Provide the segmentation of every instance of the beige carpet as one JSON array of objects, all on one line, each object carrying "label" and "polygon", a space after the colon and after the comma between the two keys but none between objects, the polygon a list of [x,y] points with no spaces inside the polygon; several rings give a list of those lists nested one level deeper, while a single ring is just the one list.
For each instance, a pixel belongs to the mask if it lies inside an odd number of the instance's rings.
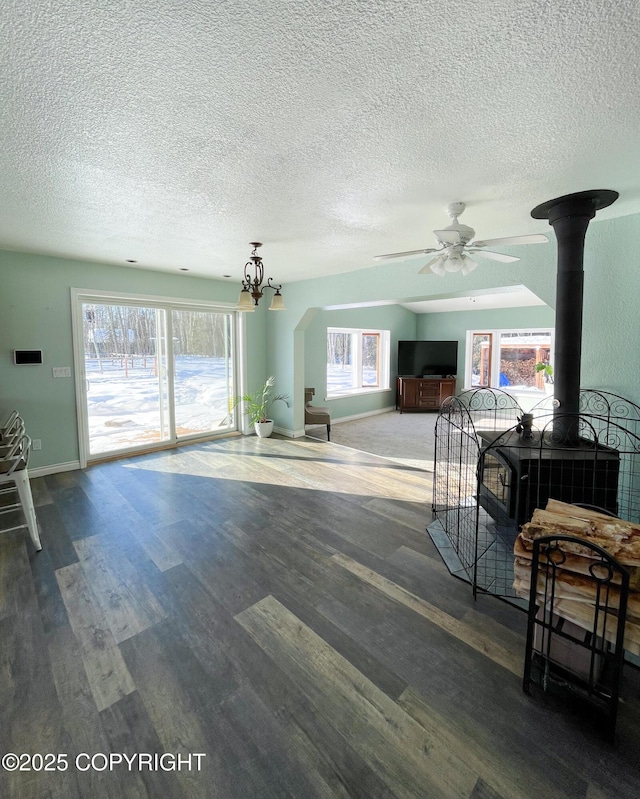
[{"label": "beige carpet", "polygon": [[[433,472],[434,444],[434,429],[438,413],[400,413],[396,411],[385,413],[350,421],[331,423],[331,442],[387,458],[404,465]],[[307,427],[307,435],[326,440],[326,427]]]}]

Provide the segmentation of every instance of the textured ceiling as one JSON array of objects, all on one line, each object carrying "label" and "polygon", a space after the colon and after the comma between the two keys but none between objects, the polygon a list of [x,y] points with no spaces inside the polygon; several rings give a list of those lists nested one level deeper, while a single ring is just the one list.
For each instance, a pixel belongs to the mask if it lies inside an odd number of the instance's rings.
[{"label": "textured ceiling", "polygon": [[237,279],[254,240],[262,241],[267,272],[281,282],[369,267],[373,254],[433,246],[432,230],[448,224],[443,207],[456,199],[468,203],[463,219],[483,238],[547,231],[547,224],[529,218],[532,207],[557,195],[590,188],[616,188],[621,198],[598,218],[640,213],[640,5],[636,0],[419,0],[326,0],[253,0],[232,2],[123,0],[4,0],[0,23],[0,85],[2,89],[0,247],[119,264],[134,258],[140,267],[217,277],[230,273]]}]

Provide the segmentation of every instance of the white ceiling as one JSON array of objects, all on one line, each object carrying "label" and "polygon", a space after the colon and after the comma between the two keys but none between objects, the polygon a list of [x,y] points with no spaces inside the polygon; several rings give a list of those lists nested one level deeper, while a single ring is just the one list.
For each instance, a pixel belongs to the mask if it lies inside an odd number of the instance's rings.
[{"label": "white ceiling", "polygon": [[415,313],[440,313],[458,311],[472,311],[545,305],[546,303],[523,285],[513,285],[507,287],[485,291],[477,290],[463,295],[459,294],[444,296],[438,296],[429,300],[399,303]]},{"label": "white ceiling", "polygon": [[586,189],[613,188],[622,196],[598,218],[640,213],[640,4],[635,0],[489,0],[337,0],[323,4],[299,0],[247,0],[235,3],[161,0],[61,0],[4,0],[0,24],[0,86],[2,91],[0,247],[119,264],[133,258],[139,267],[238,279],[253,240],[261,240],[267,273],[282,282],[367,268],[375,254],[433,246],[432,230],[448,224],[443,206],[458,199],[468,204],[463,220],[482,238],[550,231],[546,223],[530,219],[532,207],[555,196]]}]

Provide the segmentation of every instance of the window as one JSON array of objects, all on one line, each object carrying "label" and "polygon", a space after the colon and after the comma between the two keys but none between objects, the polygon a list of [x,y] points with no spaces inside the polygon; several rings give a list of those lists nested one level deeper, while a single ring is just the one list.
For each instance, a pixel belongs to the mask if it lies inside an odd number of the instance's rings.
[{"label": "window", "polygon": [[[486,387],[501,388],[507,390],[545,393],[553,382],[552,367],[553,339],[553,329],[521,329],[513,330],[467,331],[466,368],[466,387]],[[552,368],[543,369],[539,364]]]},{"label": "window", "polygon": [[346,394],[359,393],[389,389],[389,372],[390,332],[386,330],[369,330],[338,328],[327,328],[327,396],[342,396]]}]

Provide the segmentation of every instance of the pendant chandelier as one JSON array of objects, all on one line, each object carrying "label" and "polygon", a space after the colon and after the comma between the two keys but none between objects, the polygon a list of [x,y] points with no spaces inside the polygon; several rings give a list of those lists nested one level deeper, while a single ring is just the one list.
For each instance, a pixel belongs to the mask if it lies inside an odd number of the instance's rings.
[{"label": "pendant chandelier", "polygon": [[264,289],[269,288],[275,292],[269,310],[278,311],[286,310],[281,292],[282,285],[272,285],[272,278],[268,278],[267,282],[263,286],[264,276],[264,269],[262,258],[257,255],[257,249],[263,245],[259,242],[251,242],[252,250],[251,256],[244,267],[244,277],[238,303],[237,310],[244,312],[253,312],[257,306],[264,293]]}]

